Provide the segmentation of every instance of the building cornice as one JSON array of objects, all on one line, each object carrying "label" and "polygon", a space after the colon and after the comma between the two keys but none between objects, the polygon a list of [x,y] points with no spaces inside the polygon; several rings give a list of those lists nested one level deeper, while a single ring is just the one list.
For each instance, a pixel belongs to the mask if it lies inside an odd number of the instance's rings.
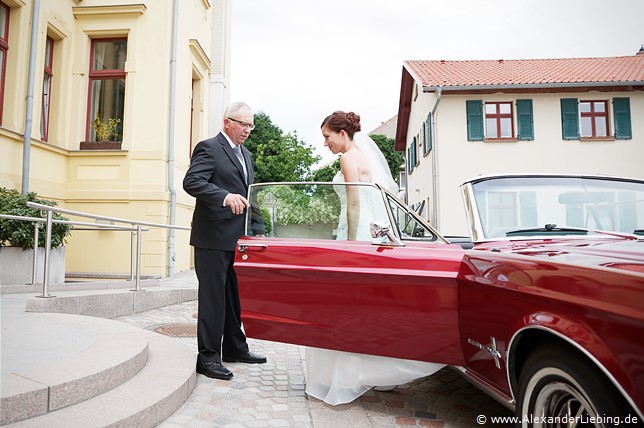
[{"label": "building cornice", "polygon": [[146,6],[143,4],[133,4],[131,5],[95,6],[80,6],[72,7],[73,13],[76,19],[89,18],[108,15],[117,15],[120,17],[137,17],[143,14],[146,10]]},{"label": "building cornice", "polygon": [[[488,85],[475,85],[441,86],[443,93],[478,93],[511,92],[564,92],[573,91],[606,90],[613,91],[618,90],[631,91],[644,90],[644,81],[630,81],[626,82],[586,82],[552,83],[520,84]],[[423,86],[422,89],[424,93],[437,92],[438,86]]]},{"label": "building cornice", "polygon": [[210,70],[210,60],[197,39],[190,39],[189,44],[190,50],[194,57],[199,61],[199,65],[205,70]]}]

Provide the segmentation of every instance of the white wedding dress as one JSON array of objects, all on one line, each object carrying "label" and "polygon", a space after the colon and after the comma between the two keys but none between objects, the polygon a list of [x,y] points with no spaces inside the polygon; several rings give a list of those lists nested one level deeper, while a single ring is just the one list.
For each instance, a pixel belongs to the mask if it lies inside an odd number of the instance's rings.
[{"label": "white wedding dress", "polygon": [[[439,364],[323,349],[309,347],[305,349],[306,365],[306,393],[331,405],[349,403],[374,387],[394,387],[432,374],[444,367],[443,363]],[[393,180],[382,154],[370,138],[356,134],[353,141],[359,144],[359,148],[369,157],[372,179],[377,183],[396,193],[398,187]],[[381,199],[378,203],[373,202],[375,188],[360,188],[360,210],[357,240],[372,241],[368,224],[377,219],[387,218]],[[337,185],[335,188],[341,201],[341,210],[336,240],[347,240],[346,187]],[[344,183],[344,176],[339,171],[332,181],[337,184]],[[377,212],[379,207],[384,212]]]},{"label": "white wedding dress", "polygon": [[[358,187],[360,206],[360,211],[357,229],[356,240],[363,241],[371,241],[370,223],[377,220],[386,221],[388,217],[384,208],[380,191],[372,187],[362,186]],[[341,203],[340,214],[336,235],[336,240],[347,240],[348,236],[347,207],[346,185],[334,185],[334,190],[337,193]],[[338,184],[345,183],[342,173],[338,172],[334,177],[332,182]]]}]

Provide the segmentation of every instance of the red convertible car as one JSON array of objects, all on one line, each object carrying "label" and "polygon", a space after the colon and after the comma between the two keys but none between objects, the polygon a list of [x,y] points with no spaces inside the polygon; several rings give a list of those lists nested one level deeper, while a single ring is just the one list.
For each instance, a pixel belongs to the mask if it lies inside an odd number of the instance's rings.
[{"label": "red convertible car", "polygon": [[[235,262],[242,302],[244,327],[249,337],[338,350],[441,363],[453,366],[469,379],[517,413],[524,426],[628,426],[642,424],[644,413],[644,181],[600,176],[544,175],[505,175],[474,178],[461,186],[473,249],[448,242],[422,218],[386,190],[366,183],[273,183],[252,185],[249,196],[252,202],[246,235],[239,239]],[[349,210],[359,210],[359,240],[344,240],[341,229],[346,226],[346,195],[350,187],[359,188],[360,202]]]}]

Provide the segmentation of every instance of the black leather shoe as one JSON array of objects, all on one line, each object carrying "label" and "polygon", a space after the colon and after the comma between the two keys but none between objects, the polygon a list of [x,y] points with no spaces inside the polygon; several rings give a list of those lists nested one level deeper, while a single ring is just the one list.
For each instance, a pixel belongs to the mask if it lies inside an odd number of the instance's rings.
[{"label": "black leather shoe", "polygon": [[204,375],[208,377],[213,378],[224,380],[228,380],[233,377],[233,373],[220,363],[216,362],[197,362],[196,367],[196,372]]},{"label": "black leather shoe", "polygon": [[240,355],[232,356],[223,356],[222,359],[225,362],[239,362],[251,364],[259,364],[266,363],[267,360],[265,356],[258,355],[253,353],[249,351],[248,353]]}]

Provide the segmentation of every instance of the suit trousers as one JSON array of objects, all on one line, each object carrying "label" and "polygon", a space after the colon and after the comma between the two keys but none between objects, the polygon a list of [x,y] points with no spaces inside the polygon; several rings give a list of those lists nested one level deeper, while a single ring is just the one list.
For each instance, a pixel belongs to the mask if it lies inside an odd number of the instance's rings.
[{"label": "suit trousers", "polygon": [[234,257],[234,251],[217,250],[194,247],[195,269],[199,283],[198,292],[198,322],[197,326],[198,356],[198,362],[221,362],[221,354],[233,356],[246,354],[249,350],[245,334],[242,329],[241,314],[237,277],[233,267]]}]

